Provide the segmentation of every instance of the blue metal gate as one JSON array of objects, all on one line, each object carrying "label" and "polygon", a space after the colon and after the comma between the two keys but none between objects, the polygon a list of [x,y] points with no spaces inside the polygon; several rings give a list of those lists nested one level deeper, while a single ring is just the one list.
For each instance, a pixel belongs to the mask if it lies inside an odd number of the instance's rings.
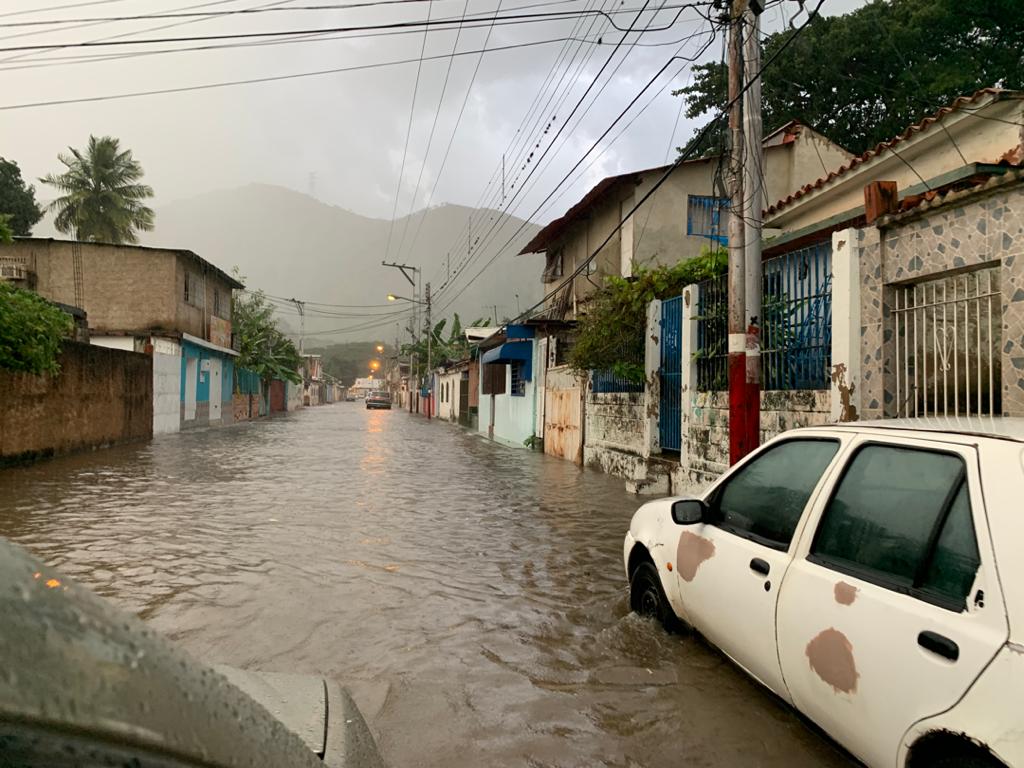
[{"label": "blue metal gate", "polygon": [[662,301],[661,312],[660,355],[659,377],[660,383],[659,434],[661,450],[679,451],[681,446],[681,389],[682,367],[682,296]]}]

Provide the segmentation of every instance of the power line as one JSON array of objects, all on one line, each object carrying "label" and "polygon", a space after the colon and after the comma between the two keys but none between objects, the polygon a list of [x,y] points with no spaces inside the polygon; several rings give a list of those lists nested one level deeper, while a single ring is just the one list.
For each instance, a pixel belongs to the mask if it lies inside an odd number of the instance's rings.
[{"label": "power line", "polygon": [[[290,30],[218,34],[214,35],[149,38],[132,40],[112,39],[18,46],[0,47],[0,53],[73,48],[102,47],[133,45],[146,45],[240,39],[256,39],[287,36],[291,37],[334,33],[411,28],[415,29],[437,27],[452,28],[453,20],[431,20],[422,21],[404,21],[374,24]],[[509,14],[504,16],[484,17],[474,17],[457,25],[471,28],[492,23],[537,23],[551,21],[563,21],[594,14],[606,17],[616,30],[628,33],[633,31],[633,24],[624,30],[615,23],[613,15],[631,13],[633,9],[621,9],[608,12],[601,10],[554,11],[529,14]],[[695,3],[676,7],[693,7],[701,3]],[[647,0],[640,12],[644,11],[651,0]]]},{"label": "power line", "polygon": [[[426,45],[429,30],[425,28],[418,61],[403,151],[401,163],[397,181],[392,215],[389,227],[385,253],[385,260],[389,257],[399,199],[404,178],[404,172],[412,130],[413,121]],[[428,5],[427,23],[429,25],[432,3]],[[449,61],[453,60],[454,52]]]},{"label": "power line", "polygon": [[[555,135],[542,153],[536,164],[533,165],[527,177],[527,181],[536,171],[540,163],[548,153],[572,119],[593,88],[597,83],[642,15],[651,0],[647,0],[643,7],[631,23],[629,28],[619,40],[608,57],[573,108],[568,117],[562,122]],[[506,213],[522,192],[522,185],[505,206]],[[447,285],[451,283],[472,260],[468,260],[462,268],[456,271],[456,274],[438,291],[439,295]],[[497,225],[492,225],[487,234],[492,233]],[[456,295],[452,300],[463,292],[468,285],[466,285]],[[450,301],[445,306],[450,305]],[[526,221],[520,228],[525,225]]]},{"label": "power line", "polygon": [[[296,73],[186,86],[130,92],[100,96],[70,98],[0,106],[0,111],[5,111],[85,103],[91,103],[159,95],[182,93],[289,80],[404,65],[419,62],[419,57],[399,60]],[[486,51],[480,49],[423,57],[422,61],[428,61],[445,59],[453,55],[461,56],[515,50],[564,42],[565,38],[560,38],[513,44],[491,48]]]}]

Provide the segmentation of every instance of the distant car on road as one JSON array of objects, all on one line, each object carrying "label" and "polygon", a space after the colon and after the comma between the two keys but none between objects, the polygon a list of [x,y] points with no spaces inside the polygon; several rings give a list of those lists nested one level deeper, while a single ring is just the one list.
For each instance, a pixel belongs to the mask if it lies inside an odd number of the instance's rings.
[{"label": "distant car on road", "polygon": [[391,409],[392,402],[390,393],[385,391],[370,392],[366,398],[366,409]]},{"label": "distant car on road", "polygon": [[1024,419],[893,420],[794,430],[774,439],[730,470],[700,496],[652,501],[635,512],[623,546],[632,610],[670,624],[681,621],[693,627],[763,685],[807,716],[868,766],[988,768],[1024,764],[1024,518]]}]

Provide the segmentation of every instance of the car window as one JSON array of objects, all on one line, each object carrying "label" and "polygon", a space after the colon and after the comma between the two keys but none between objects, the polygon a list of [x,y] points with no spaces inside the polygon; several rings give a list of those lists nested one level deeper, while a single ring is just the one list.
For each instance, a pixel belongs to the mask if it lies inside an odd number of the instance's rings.
[{"label": "car window", "polygon": [[730,477],[718,491],[712,504],[714,523],[727,530],[754,538],[779,548],[788,547],[797,524],[811,494],[839,447],[838,441],[818,439],[784,441],[762,453]]},{"label": "car window", "polygon": [[852,459],[822,517],[811,551],[813,558],[842,570],[849,569],[881,585],[916,594],[926,592],[963,603],[979,563],[963,460],[959,456],[941,452],[871,444],[858,451]]},{"label": "car window", "polygon": [[962,482],[937,541],[922,582],[923,589],[959,602],[965,600],[971,589],[980,561],[976,537],[973,525],[966,481]]}]

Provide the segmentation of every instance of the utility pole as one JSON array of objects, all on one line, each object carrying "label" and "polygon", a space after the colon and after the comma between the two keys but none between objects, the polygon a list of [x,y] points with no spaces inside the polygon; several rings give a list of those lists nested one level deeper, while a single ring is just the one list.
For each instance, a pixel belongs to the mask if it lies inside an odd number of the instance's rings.
[{"label": "utility pole", "polygon": [[761,373],[760,336],[763,325],[763,287],[761,246],[762,236],[762,213],[764,206],[764,163],[761,84],[760,6],[757,0],[751,0],[743,15],[743,70],[746,89],[743,98],[743,129],[745,145],[744,180],[744,238],[746,339],[745,351],[746,390],[745,399],[749,410],[747,424],[747,453],[758,446],[760,434],[760,391]]},{"label": "utility pole", "polygon": [[291,300],[295,305],[300,317],[300,328],[299,351],[300,356],[304,354],[304,340],[305,330],[304,307],[305,302],[294,299]]},{"label": "utility pole", "polygon": [[431,315],[431,286],[428,281],[425,287],[425,308],[427,332],[427,389],[428,393],[427,412],[427,418],[430,419],[433,406],[433,390],[432,385],[433,381],[432,360],[432,345],[433,331]]},{"label": "utility pole", "polygon": [[745,148],[743,126],[743,22],[748,6],[748,0],[732,0],[729,23],[728,52],[728,96],[730,103],[728,122],[730,133],[730,155],[728,168],[730,204],[728,247],[728,357],[730,464],[735,464],[754,449],[758,443],[759,419],[758,407],[751,408],[747,379],[747,331],[744,199],[744,152]]}]

